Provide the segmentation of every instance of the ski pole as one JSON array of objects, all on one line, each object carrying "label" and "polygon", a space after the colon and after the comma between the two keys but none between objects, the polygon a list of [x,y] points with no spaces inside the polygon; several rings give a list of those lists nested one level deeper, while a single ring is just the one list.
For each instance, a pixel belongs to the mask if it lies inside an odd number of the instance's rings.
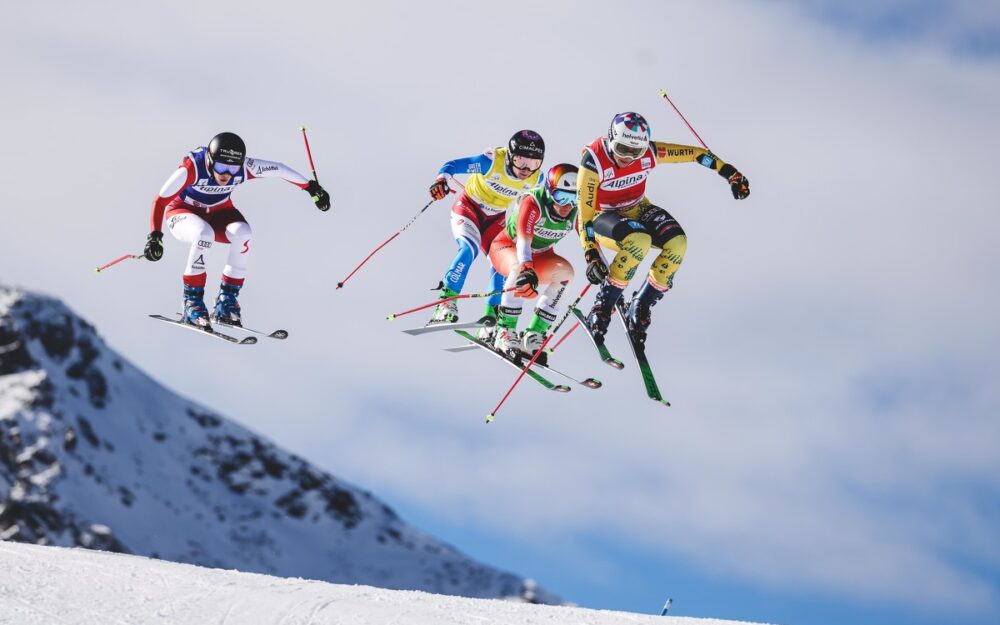
[{"label": "ski pole", "polygon": [[393,320],[397,317],[428,308],[448,301],[460,299],[489,297],[507,292],[514,291],[516,287],[484,293],[470,294],[461,294],[444,298],[441,298],[427,304],[411,309],[397,313],[387,314],[387,320]]},{"label": "ski pole", "polygon": [[313,178],[318,184],[318,179],[312,157],[311,152],[310,146],[307,135],[307,130],[305,126],[301,124],[300,129],[302,133],[309,162],[313,177]]},{"label": "ski pole", "polygon": [[579,328],[581,322],[576,321],[572,327],[559,339],[554,346],[549,349],[550,354],[554,352],[575,330]]},{"label": "ski pole", "polygon": [[572,308],[576,306],[589,289],[591,285],[588,283],[572,305],[568,307],[566,311],[551,333],[548,333],[542,344],[529,361],[523,368],[514,382],[494,409],[487,415],[486,422],[489,423],[493,421],[497,412],[529,369],[544,351],[546,346],[559,328],[565,321],[571,313]]},{"label": "ski pole", "polygon": [[350,278],[380,250],[404,231],[429,207],[436,201],[432,199],[404,226],[374,249],[369,255],[342,280],[337,283],[336,289],[341,289]]},{"label": "ski pole", "polygon": [[[342,280],[337,283],[336,289],[341,289],[344,285],[367,261],[396,237],[408,228],[436,200],[432,199],[406,224],[390,237],[378,246],[356,267]],[[464,189],[464,185],[455,179],[450,179],[455,182]]]},{"label": "ski pole", "polygon": [[707,150],[711,152],[710,148],[705,143],[693,128],[684,116],[674,104],[665,91],[661,89],[659,92],[661,96],[665,99],[680,117],[685,124],[694,135],[702,146]]},{"label": "ski pole", "polygon": [[95,270],[98,273],[119,263],[125,260],[130,259],[140,259],[145,258],[143,254],[136,255],[130,254],[125,254],[103,265],[96,267]]}]

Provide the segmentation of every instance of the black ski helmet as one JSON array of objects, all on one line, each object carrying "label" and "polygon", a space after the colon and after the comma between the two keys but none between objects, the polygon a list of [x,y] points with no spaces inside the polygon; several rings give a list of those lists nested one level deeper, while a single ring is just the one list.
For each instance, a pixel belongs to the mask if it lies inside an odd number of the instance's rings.
[{"label": "black ski helmet", "polygon": [[538,133],[531,130],[521,130],[513,135],[508,142],[508,152],[510,156],[521,156],[529,158],[543,160],[545,152],[545,145],[543,139]]},{"label": "black ski helmet", "polygon": [[209,166],[214,162],[219,162],[232,165],[242,165],[246,156],[246,149],[244,141],[237,135],[231,132],[222,132],[211,139],[208,148]]}]

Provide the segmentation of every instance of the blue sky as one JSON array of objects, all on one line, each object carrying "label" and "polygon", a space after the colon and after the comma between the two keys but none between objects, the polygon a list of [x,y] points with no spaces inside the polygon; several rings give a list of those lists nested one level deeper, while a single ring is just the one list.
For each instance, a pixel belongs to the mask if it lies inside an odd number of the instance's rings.
[{"label": "blue sky", "polygon": [[[862,4],[724,1],[691,5],[628,1],[612,16],[597,2],[510,2],[510,13],[471,3],[380,1],[357,5],[180,2],[156,7],[110,2],[98,12],[66,1],[54,11],[22,4],[0,26],[0,66],[9,86],[0,128],[6,146],[0,165],[9,180],[38,180],[38,163],[64,165],[45,185],[6,184],[0,198],[14,226],[0,229],[0,280],[59,295],[98,327],[111,345],[173,389],[226,414],[331,472],[374,492],[413,524],[488,562],[527,575],[581,605],[654,612],[672,595],[675,614],[809,625],[832,623],[996,623],[1000,614],[1000,423],[1000,345],[994,137],[1000,136],[1000,62],[995,49],[1000,10],[979,2]],[[751,178],[752,197],[736,204],[721,180],[695,165],[657,168],[647,190],[686,227],[690,249],[671,293],[657,308],[649,355],[674,406],[667,411],[644,398],[637,375],[601,366],[581,336],[566,342],[560,366],[605,380],[605,389],[555,396],[523,384],[488,428],[481,421],[512,380],[509,369],[480,354],[446,354],[446,337],[408,337],[397,331],[424,318],[387,322],[383,315],[423,303],[453,254],[445,204],[437,203],[338,292],[331,286],[418,211],[441,162],[499,144],[520,127],[537,128],[549,146],[548,164],[571,159],[622,109],[645,113],[657,140],[696,142],[657,94],[663,87],[707,143]],[[252,154],[306,170],[300,125],[307,122],[317,171],[333,195],[334,210],[322,215],[294,188],[269,180],[244,186],[233,197],[253,226],[255,251],[242,301],[249,324],[288,326],[293,338],[234,358],[233,350],[151,326],[145,315],[177,308],[183,248],[169,239],[162,263],[122,265],[96,278],[92,267],[142,246],[150,200],[184,153],[224,129],[242,133]],[[651,35],[631,38],[620,15],[641,15]],[[578,249],[568,240],[560,250],[582,270]],[[541,33],[523,50],[509,33]],[[468,287],[482,286],[486,268],[478,261]]]},{"label": "blue sky", "polygon": [[781,3],[799,6],[815,19],[838,29],[847,35],[859,37],[869,44],[875,45],[890,44],[895,45],[932,40],[950,53],[975,59],[994,60],[1000,55],[1000,11],[993,3],[970,0],[885,0],[870,3],[858,2],[838,2],[834,0],[775,0]]}]

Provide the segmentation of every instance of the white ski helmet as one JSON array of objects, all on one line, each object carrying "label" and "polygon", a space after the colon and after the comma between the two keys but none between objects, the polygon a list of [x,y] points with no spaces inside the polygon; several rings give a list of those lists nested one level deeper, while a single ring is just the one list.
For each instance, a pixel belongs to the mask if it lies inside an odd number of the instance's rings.
[{"label": "white ski helmet", "polygon": [[649,124],[641,114],[633,112],[624,112],[615,116],[609,128],[608,135],[608,147],[610,151],[620,157],[632,160],[638,158],[648,149],[651,135]]}]

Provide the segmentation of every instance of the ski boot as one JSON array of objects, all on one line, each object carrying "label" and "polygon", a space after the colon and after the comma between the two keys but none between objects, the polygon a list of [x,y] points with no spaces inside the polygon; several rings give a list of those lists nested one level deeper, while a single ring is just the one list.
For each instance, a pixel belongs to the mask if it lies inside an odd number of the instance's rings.
[{"label": "ski boot", "polygon": [[[435,325],[443,323],[455,323],[459,320],[458,311],[457,300],[451,299],[437,305],[431,319],[427,325]],[[456,296],[459,293],[445,286],[441,282],[438,287],[442,292],[440,299]]]},{"label": "ski boot", "polygon": [[[541,347],[545,340],[546,333],[552,321],[542,316],[546,313],[541,313],[536,309],[527,328],[522,336],[522,350],[530,360]],[[547,365],[547,353],[543,353],[538,355],[536,362],[543,366]]]},{"label": "ski boot", "polygon": [[[520,349],[524,353],[526,358],[530,360],[541,347],[545,339],[545,334],[534,330],[528,329],[522,335]],[[547,354],[543,352],[536,358],[535,362],[543,366],[547,365]]]},{"label": "ski boot", "polygon": [[647,330],[651,322],[651,309],[663,296],[665,292],[655,288],[647,281],[637,293],[633,293],[633,297],[627,306],[626,323],[629,332],[632,336],[634,341],[643,346],[647,335]]},{"label": "ski boot", "polygon": [[487,303],[484,315],[478,322],[484,326],[477,331],[477,338],[488,344],[493,343],[497,323],[498,311],[498,307]]},{"label": "ski boot", "polygon": [[220,288],[211,317],[212,322],[242,327],[240,305],[237,298],[242,285],[234,285],[223,282]]},{"label": "ski boot", "polygon": [[586,317],[586,324],[595,341],[603,342],[615,305],[622,295],[623,288],[614,285],[606,279],[602,282],[591,310]]},{"label": "ski boot", "polygon": [[211,331],[209,313],[203,299],[204,295],[204,288],[184,285],[184,297],[182,322]]},{"label": "ski boot", "polygon": [[519,361],[523,355],[521,348],[521,343],[519,334],[516,329],[505,326],[498,326],[494,340],[493,347],[499,352],[509,357]]}]

